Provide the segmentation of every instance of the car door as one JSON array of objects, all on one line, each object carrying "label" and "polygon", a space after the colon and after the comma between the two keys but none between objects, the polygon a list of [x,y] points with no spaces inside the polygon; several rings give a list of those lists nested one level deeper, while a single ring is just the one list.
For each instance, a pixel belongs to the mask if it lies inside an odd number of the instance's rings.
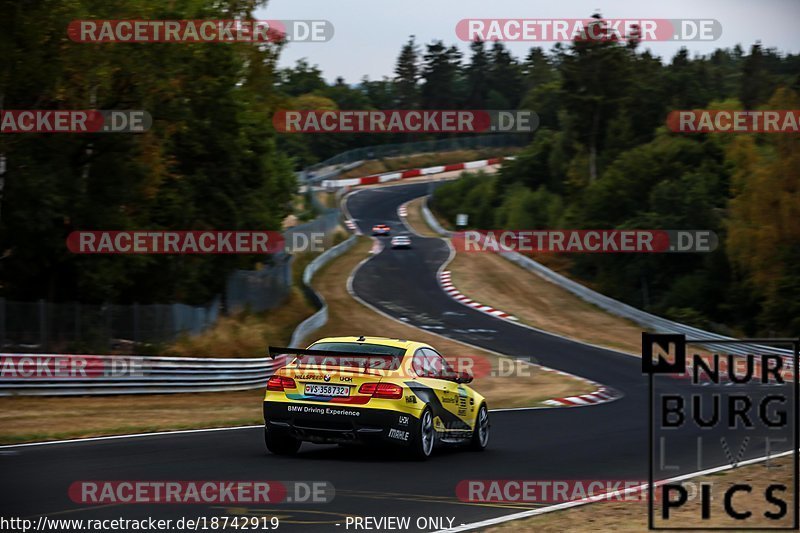
[{"label": "car door", "polygon": [[[426,400],[433,410],[434,424],[437,431],[442,434],[455,433],[470,429],[469,425],[465,422],[467,411],[461,406],[467,399],[462,400],[464,389],[453,380],[455,373],[445,359],[434,350],[427,348],[420,348],[415,354],[413,361],[414,372],[421,378],[419,382],[428,389]],[[459,415],[461,411],[465,415]]]}]

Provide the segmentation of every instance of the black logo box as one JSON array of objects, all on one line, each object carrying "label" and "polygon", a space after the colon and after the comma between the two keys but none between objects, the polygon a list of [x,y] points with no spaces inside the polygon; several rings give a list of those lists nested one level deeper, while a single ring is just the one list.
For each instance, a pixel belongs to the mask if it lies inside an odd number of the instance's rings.
[{"label": "black logo box", "polygon": [[[800,463],[800,426],[798,422],[798,410],[800,406],[800,379],[798,375],[800,352],[800,339],[743,339],[733,340],[701,339],[687,340],[683,334],[663,334],[642,332],[642,372],[648,375],[649,427],[649,445],[648,454],[649,462],[648,485],[648,530],[718,530],[722,531],[739,530],[800,530],[800,509],[798,505],[800,490],[800,479],[797,474]],[[792,421],[793,425],[793,509],[793,526],[781,526],[772,528],[763,526],[743,527],[711,527],[707,526],[683,527],[672,525],[665,527],[656,527],[654,519],[654,471],[653,456],[655,451],[654,442],[654,376],[660,374],[685,374],[687,367],[686,344],[707,345],[791,345],[793,353],[792,363],[793,367],[793,382],[794,400]],[[654,348],[664,353],[673,355],[672,360],[659,356],[654,362]]]}]

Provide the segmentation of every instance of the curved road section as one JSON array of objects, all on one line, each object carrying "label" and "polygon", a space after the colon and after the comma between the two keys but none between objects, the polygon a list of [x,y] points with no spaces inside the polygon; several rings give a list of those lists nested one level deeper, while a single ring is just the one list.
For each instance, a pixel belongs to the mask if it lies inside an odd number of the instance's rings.
[{"label": "curved road section", "polygon": [[[457,483],[469,479],[592,480],[646,480],[648,461],[648,393],[638,358],[573,342],[481,313],[451,300],[439,287],[436,275],[450,255],[444,240],[412,236],[413,249],[396,251],[387,247],[360,266],[349,283],[355,296],[382,313],[416,327],[497,352],[536,361],[553,368],[580,375],[621,391],[624,397],[611,403],[576,408],[496,411],[492,415],[492,436],[485,453],[444,450],[425,463],[412,462],[385,451],[304,444],[297,457],[279,457],[265,453],[261,427],[173,433],[111,439],[0,448],[0,516],[36,519],[44,514],[53,519],[166,519],[226,517],[279,517],[281,531],[389,531],[397,522],[369,522],[370,529],[348,527],[347,517],[410,517],[410,529],[427,531],[499,518],[536,507],[530,504],[469,504],[456,498]],[[286,502],[272,505],[240,503],[202,504],[134,504],[88,505],[77,503],[68,495],[71,484],[84,480],[136,480],[140,481],[231,480],[326,481],[336,488],[331,503]],[[363,232],[380,222],[403,228],[396,215],[399,204],[429,193],[433,184],[415,184],[362,190],[349,196],[347,207]],[[697,435],[690,432],[673,441],[668,463],[679,468],[678,472],[663,468],[656,474],[659,479],[697,470]],[[704,438],[702,468],[728,464],[714,432]],[[741,459],[764,455],[763,447],[750,446]]]}]

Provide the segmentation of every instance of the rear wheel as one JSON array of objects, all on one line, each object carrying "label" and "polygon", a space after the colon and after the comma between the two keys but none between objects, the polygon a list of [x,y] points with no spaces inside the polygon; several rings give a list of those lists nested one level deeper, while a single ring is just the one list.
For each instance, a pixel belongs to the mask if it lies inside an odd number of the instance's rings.
[{"label": "rear wheel", "polygon": [[416,459],[423,460],[427,459],[433,452],[435,440],[435,431],[433,425],[433,418],[429,408],[425,408],[419,420],[418,430],[414,441],[411,445],[411,450],[412,454]]},{"label": "rear wheel", "polygon": [[267,449],[272,453],[278,455],[293,455],[299,450],[301,443],[299,440],[286,433],[277,432],[273,430],[270,430],[265,427],[265,441]]},{"label": "rear wheel", "polygon": [[481,404],[476,418],[476,422],[470,446],[474,450],[481,451],[485,449],[488,444],[489,438],[489,419],[488,410],[485,404]]}]

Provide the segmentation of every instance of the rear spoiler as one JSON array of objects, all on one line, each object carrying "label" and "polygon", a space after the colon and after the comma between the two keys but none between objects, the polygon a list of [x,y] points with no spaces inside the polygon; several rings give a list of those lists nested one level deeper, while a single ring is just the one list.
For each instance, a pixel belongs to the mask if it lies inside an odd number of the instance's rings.
[{"label": "rear spoiler", "polygon": [[[355,362],[359,362],[351,367],[353,368],[359,368],[366,372],[382,369],[387,370],[393,370],[399,367],[403,356],[399,355],[371,353],[364,353],[344,351],[302,349],[278,347],[268,346],[268,350],[269,356],[274,359],[279,355],[283,355],[310,356],[318,358],[324,363],[327,358],[333,359],[335,361],[340,358],[351,359]],[[378,362],[378,367],[373,366],[372,361]]]},{"label": "rear spoiler", "polygon": [[390,354],[385,354],[358,352],[302,349],[294,348],[278,347],[268,346],[268,355],[275,360],[276,356],[285,354],[292,355],[300,355],[340,357],[345,356],[361,357],[366,358],[372,357],[381,358],[401,358],[403,357]]}]

